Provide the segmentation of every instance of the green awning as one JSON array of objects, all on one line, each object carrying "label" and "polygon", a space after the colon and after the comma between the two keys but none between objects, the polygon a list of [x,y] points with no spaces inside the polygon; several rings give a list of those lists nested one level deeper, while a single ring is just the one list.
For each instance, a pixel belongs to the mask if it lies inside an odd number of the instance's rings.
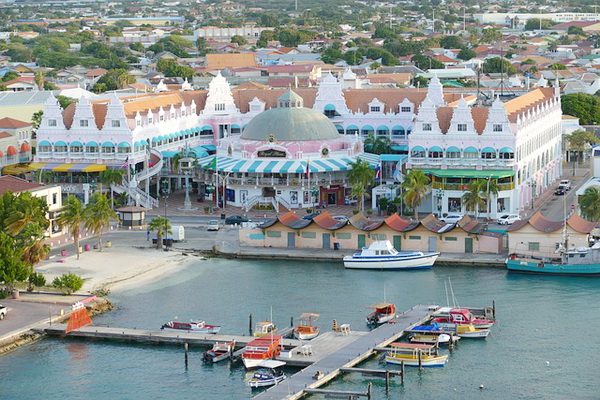
[{"label": "green awning", "polygon": [[510,177],[514,175],[514,170],[469,170],[447,169],[442,170],[440,169],[435,170],[423,170],[424,173],[432,175],[437,177],[448,178],[494,178],[498,179],[501,178]]}]

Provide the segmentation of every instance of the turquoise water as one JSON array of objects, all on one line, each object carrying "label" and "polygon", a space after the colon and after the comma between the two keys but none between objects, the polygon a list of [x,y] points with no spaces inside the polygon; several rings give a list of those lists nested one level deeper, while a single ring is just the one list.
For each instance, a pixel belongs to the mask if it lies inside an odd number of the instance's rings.
[{"label": "turquoise water", "polygon": [[[382,272],[345,270],[340,264],[322,263],[210,260],[196,262],[175,275],[126,293],[115,293],[110,296],[118,309],[95,319],[95,323],[126,327],[155,328],[176,317],[183,320],[197,318],[223,325],[224,333],[247,333],[249,313],[256,319],[268,318],[272,305],[274,321],[280,326],[288,326],[290,317],[308,311],[320,313],[322,329],[329,329],[332,319],[350,323],[353,329],[363,329],[368,305],[383,299],[384,284],[387,297],[402,311],[416,304],[445,304],[444,282],[450,277],[458,303],[469,306],[489,305],[495,299],[499,321],[486,341],[461,340],[445,369],[408,370],[405,386],[392,385],[390,398],[422,399],[427,398],[460,399],[595,399],[599,397],[596,383],[599,375],[595,356],[600,353],[598,305],[600,301],[600,280],[591,278],[550,277],[508,274],[502,269],[478,269],[467,267],[439,267],[429,271]],[[243,383],[245,372],[241,366],[231,368],[227,363],[208,366],[201,363],[201,349],[192,347],[187,370],[182,348],[170,346],[148,346],[73,340],[47,339],[0,357],[0,399],[126,399],[191,398],[205,400],[250,398],[252,393]],[[349,374],[329,386],[365,390],[368,379],[357,374]],[[375,399],[385,399],[384,384],[374,378]],[[378,361],[371,360],[364,365],[378,367]]]}]

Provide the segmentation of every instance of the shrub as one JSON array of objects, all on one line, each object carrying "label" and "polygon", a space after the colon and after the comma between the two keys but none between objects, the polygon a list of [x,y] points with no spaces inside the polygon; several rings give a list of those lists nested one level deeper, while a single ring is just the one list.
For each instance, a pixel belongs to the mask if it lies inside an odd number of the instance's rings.
[{"label": "shrub", "polygon": [[59,277],[56,277],[53,281],[53,286],[61,290],[63,293],[68,295],[79,290],[83,286],[84,280],[79,276],[70,272],[69,274],[64,274]]},{"label": "shrub", "polygon": [[27,290],[32,292],[35,287],[41,287],[46,285],[46,280],[43,274],[34,272],[29,276],[28,282],[28,286]]}]

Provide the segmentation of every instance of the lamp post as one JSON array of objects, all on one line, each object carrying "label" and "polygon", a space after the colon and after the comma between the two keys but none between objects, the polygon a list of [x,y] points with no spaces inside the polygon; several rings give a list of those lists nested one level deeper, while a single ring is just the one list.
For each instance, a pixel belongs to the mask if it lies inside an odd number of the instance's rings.
[{"label": "lamp post", "polygon": [[533,210],[534,208],[534,203],[536,192],[536,183],[534,179],[532,182],[529,182],[529,185],[532,189],[531,209]]},{"label": "lamp post", "polygon": [[442,200],[444,195],[444,191],[442,189],[438,189],[436,199],[437,197],[437,205],[438,213],[438,217],[441,217],[442,211]]},{"label": "lamp post", "polygon": [[223,206],[223,212],[225,211],[226,205],[226,183],[228,178],[231,174],[233,172],[229,172],[224,176],[222,180],[223,182],[222,186],[223,188],[222,202]]}]

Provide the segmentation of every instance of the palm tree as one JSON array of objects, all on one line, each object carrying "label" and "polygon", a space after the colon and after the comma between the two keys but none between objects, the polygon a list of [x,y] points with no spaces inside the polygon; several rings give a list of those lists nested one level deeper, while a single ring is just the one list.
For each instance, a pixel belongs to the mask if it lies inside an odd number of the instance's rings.
[{"label": "palm tree", "polygon": [[492,197],[496,197],[498,194],[499,190],[499,186],[497,180],[495,179],[488,178],[485,182],[485,188],[484,188],[486,196],[487,212],[487,218],[489,219],[490,218],[491,210],[491,203]]},{"label": "palm tree", "polygon": [[585,219],[592,221],[600,221],[600,189],[597,187],[588,187],[584,192],[579,201],[582,215]]},{"label": "palm tree", "polygon": [[383,154],[391,152],[391,142],[389,138],[385,136],[379,137],[375,137],[374,133],[370,133],[365,139],[364,144],[365,151],[375,154]]},{"label": "palm tree", "polygon": [[463,203],[467,211],[475,211],[475,219],[477,219],[479,211],[485,204],[485,194],[487,182],[485,180],[481,180],[472,180],[468,185],[466,193],[463,194]]},{"label": "palm tree", "polygon": [[365,196],[375,177],[375,172],[367,161],[358,159],[355,163],[351,163],[351,168],[348,172],[348,179],[352,188],[351,193],[359,200],[361,212],[364,211]]},{"label": "palm tree", "polygon": [[47,258],[50,251],[50,246],[44,243],[44,239],[39,239],[34,241],[28,246],[23,250],[22,260],[29,265],[34,265],[38,263],[42,260]]},{"label": "palm tree", "polygon": [[149,225],[149,230],[157,232],[157,249],[162,249],[162,240],[163,236],[166,237],[170,233],[172,233],[170,221],[166,217],[158,216],[153,218]]},{"label": "palm tree", "polygon": [[123,181],[124,171],[119,169],[108,169],[100,173],[100,180],[101,184],[105,184],[110,188],[111,202],[111,208],[114,208],[114,199],[113,194],[112,185],[117,185],[122,184]]},{"label": "palm tree", "polygon": [[106,197],[100,193],[94,193],[91,198],[89,203],[84,212],[84,223],[86,228],[91,230],[94,234],[98,236],[99,240],[98,242],[99,250],[102,251],[102,233],[109,225],[111,219],[116,219],[117,215],[111,207]]},{"label": "palm tree", "polygon": [[78,260],[80,255],[79,246],[80,228],[85,219],[85,208],[80,200],[75,195],[69,195],[65,205],[57,221],[60,226],[62,227],[66,226],[71,234],[73,238]]},{"label": "palm tree", "polygon": [[[37,224],[44,229],[49,225],[45,215],[47,208],[45,200],[42,205],[41,199],[33,197],[31,193],[27,192],[24,192],[18,195],[20,201],[17,204],[16,209],[12,210],[10,215],[6,219],[5,221],[7,233],[14,236],[19,234],[27,227],[32,224]],[[40,219],[40,215],[43,215],[43,220]],[[42,207],[42,211],[40,214],[40,207]]]},{"label": "palm tree", "polygon": [[418,208],[426,196],[429,191],[429,187],[430,181],[426,174],[421,170],[412,169],[408,172],[402,185],[404,192],[403,197],[406,205],[414,210],[414,215],[415,219],[418,219]]}]

